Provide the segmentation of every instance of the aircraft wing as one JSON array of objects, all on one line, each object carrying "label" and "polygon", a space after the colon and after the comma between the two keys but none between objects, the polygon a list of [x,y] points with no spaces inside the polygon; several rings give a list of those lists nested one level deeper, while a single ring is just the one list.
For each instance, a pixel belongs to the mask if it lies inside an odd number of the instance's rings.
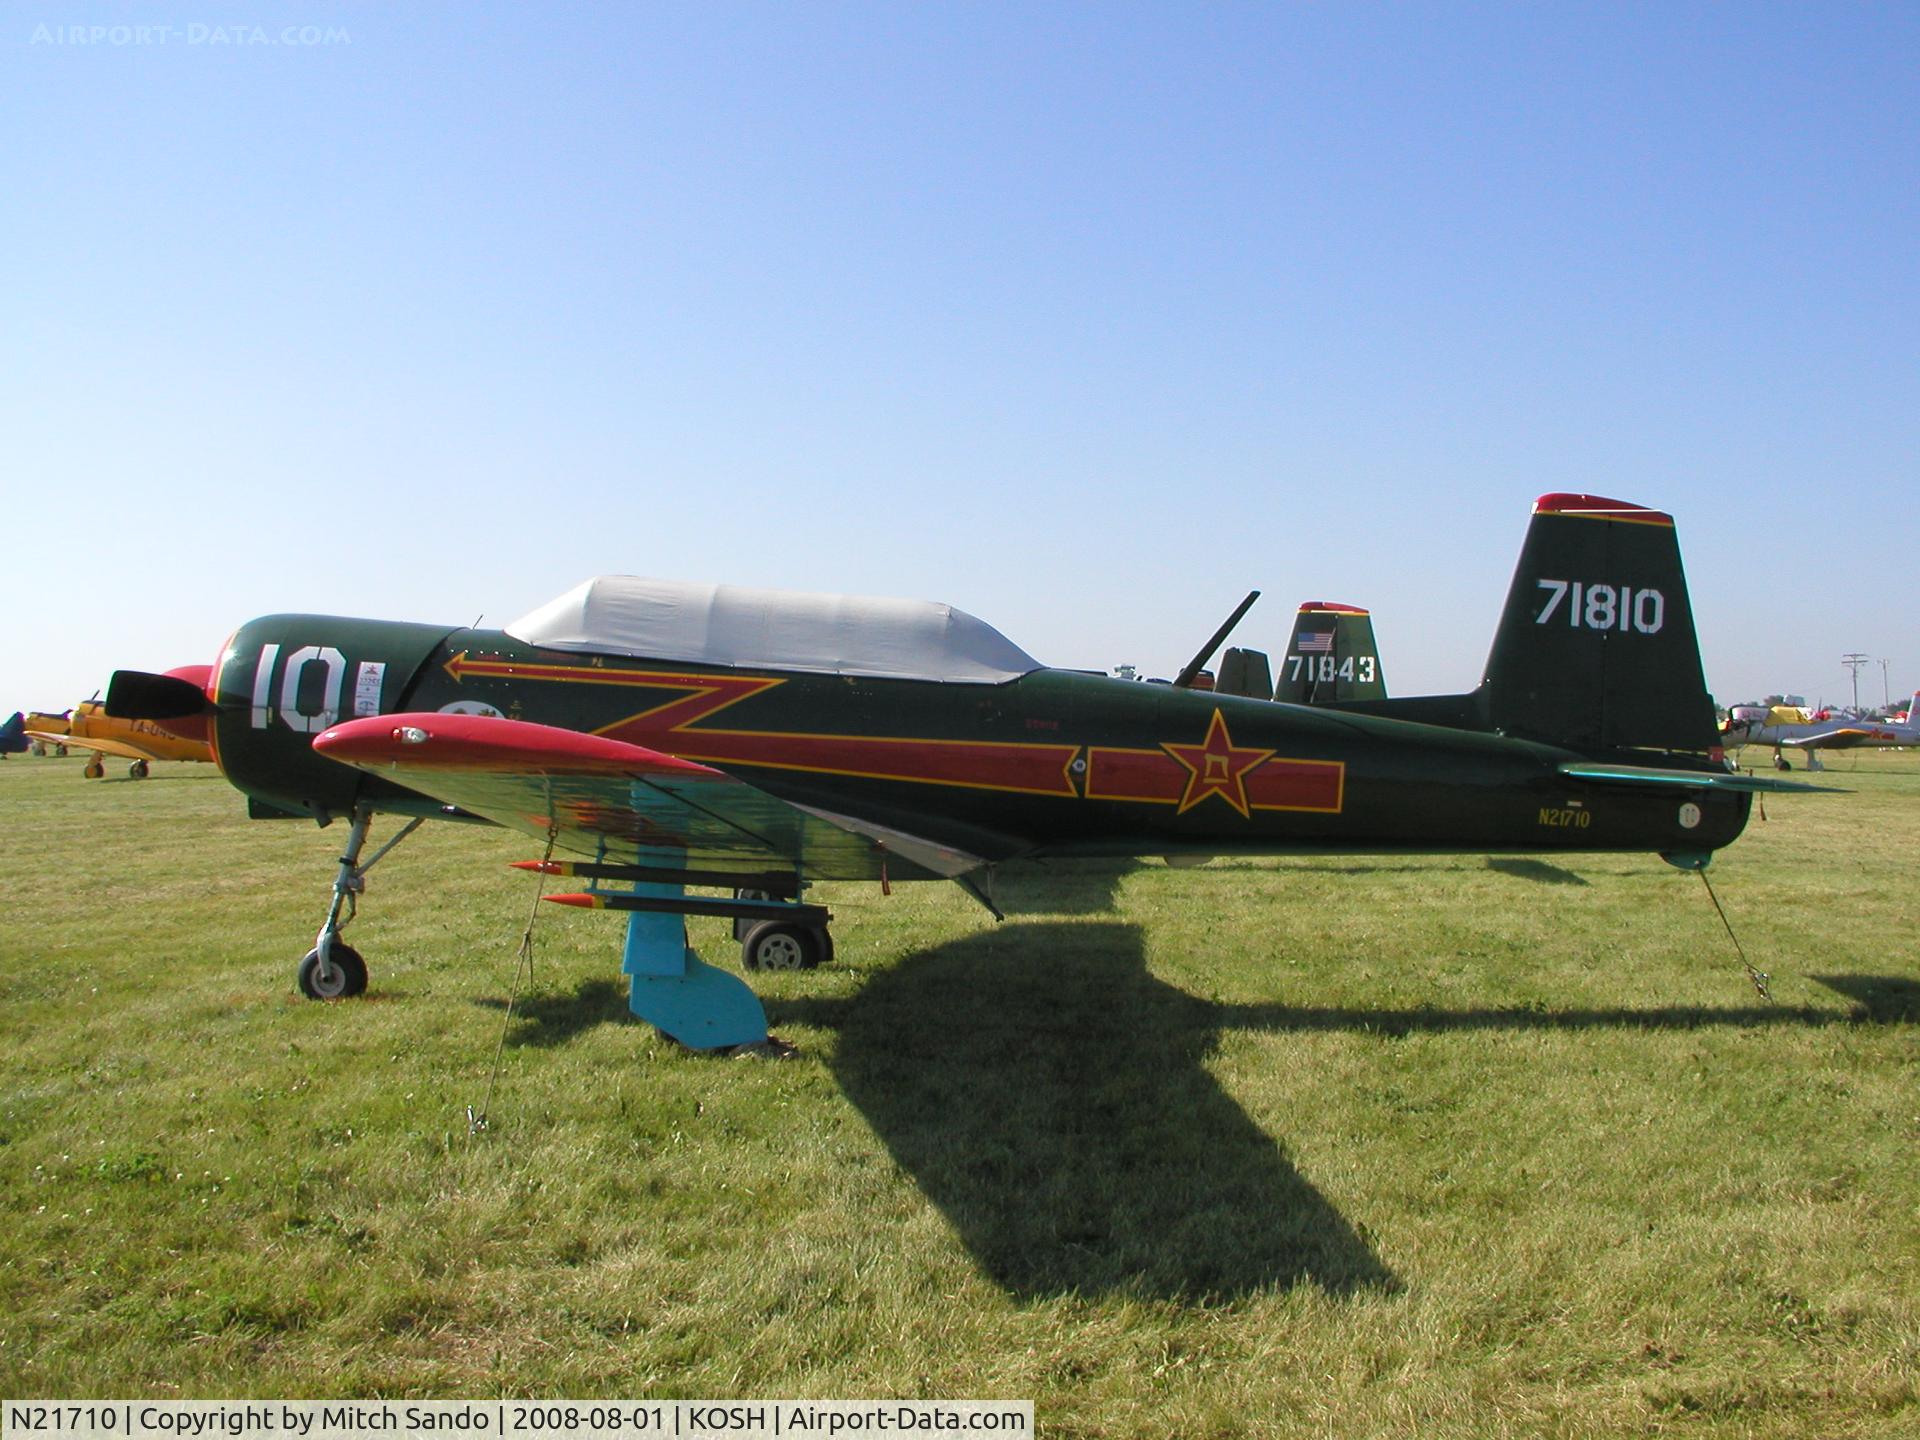
[{"label": "aircraft wing", "polygon": [[48,732],[35,730],[26,732],[29,737],[49,745],[65,746],[72,750],[85,750],[132,760],[153,760],[165,758],[152,751],[124,741],[75,736],[64,732]]},{"label": "aircraft wing", "polygon": [[1849,726],[1843,726],[1810,735],[1782,740],[1780,744],[1785,747],[1813,750],[1822,749],[1847,749],[1863,745],[1890,744],[1895,742],[1871,731]]},{"label": "aircraft wing", "polygon": [[942,878],[957,875],[984,863],[978,858],[926,840],[797,806],[717,769],[607,737],[497,717],[434,713],[402,713],[363,718],[335,726],[314,738],[315,751],[542,841],[551,833],[557,847],[603,860],[750,875],[780,864],[814,879]]},{"label": "aircraft wing", "polygon": [[1752,792],[1800,792],[1849,793],[1841,789],[1736,772],[1710,772],[1589,762],[1566,762],[1557,767],[1560,774],[1590,782],[1649,788],[1700,788]]}]

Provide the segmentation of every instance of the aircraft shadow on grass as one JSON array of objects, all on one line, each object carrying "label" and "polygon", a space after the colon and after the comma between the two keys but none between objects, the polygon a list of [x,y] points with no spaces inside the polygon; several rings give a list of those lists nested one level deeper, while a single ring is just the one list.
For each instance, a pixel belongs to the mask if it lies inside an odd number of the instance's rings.
[{"label": "aircraft shadow on grass", "polygon": [[[1229,1300],[1266,1288],[1313,1284],[1334,1297],[1399,1286],[1364,1237],[1215,1082],[1204,1064],[1220,1033],[1232,1029],[1305,1032],[1351,1030],[1391,1036],[1458,1031],[1920,1023],[1920,981],[1874,976],[1814,976],[1855,1003],[1850,1014],[1770,1005],[1599,1010],[1368,1008],[1215,1004],[1183,993],[1149,974],[1140,930],[1130,924],[1079,922],[996,926],[913,957],[872,977],[855,998],[772,1002],[773,1020],[834,1030],[833,1073],[847,1096],[992,1279],[1018,1298],[1120,1292],[1147,1298]],[[625,1018],[624,988],[610,980],[590,980],[574,991],[523,1000],[514,1043],[554,1046],[587,1028]]]},{"label": "aircraft shadow on grass", "polygon": [[1485,862],[1487,869],[1510,877],[1524,879],[1546,884],[1581,887],[1587,886],[1589,882],[1575,872],[1538,859],[1515,857],[1492,857]]},{"label": "aircraft shadow on grass", "polygon": [[[1144,863],[1129,859],[1014,862],[997,867],[990,893],[996,905],[1010,917],[1114,914],[1118,909],[1118,895],[1122,882]],[[1312,867],[1313,873],[1351,875],[1483,868],[1506,876],[1548,884],[1585,887],[1589,882],[1575,872],[1537,858],[1496,856],[1437,866],[1430,862],[1387,860],[1330,867],[1321,862]],[[1207,874],[1244,873],[1262,876],[1276,883],[1284,880],[1287,872],[1270,864],[1217,858],[1206,865]]]},{"label": "aircraft shadow on grass", "polygon": [[1818,975],[1809,977],[1853,1001],[1855,1008],[1848,1018],[1856,1023],[1909,1024],[1920,1023],[1920,980],[1903,977],[1857,975]]},{"label": "aircraft shadow on grass", "polygon": [[994,902],[1008,917],[1092,915],[1117,913],[1119,888],[1126,877],[1142,866],[1133,859],[1080,860],[1013,862],[996,867],[989,891]]},{"label": "aircraft shadow on grass", "polygon": [[1218,1085],[1204,1065],[1219,1030],[1221,1011],[1149,974],[1140,930],[1128,924],[1080,923],[997,927],[922,953],[875,977],[851,1000],[787,1002],[778,1017],[831,1028],[838,1034],[833,1070],[844,1092],[997,1284],[1018,1297],[1122,1292],[1149,1298],[1229,1299],[1266,1288],[1310,1283],[1333,1295],[1396,1287],[1396,1280],[1353,1226]]},{"label": "aircraft shadow on grass", "polygon": [[[1225,1300],[1267,1287],[1311,1283],[1336,1296],[1398,1283],[1360,1235],[1208,1074],[1204,1064],[1220,1025],[1221,1011],[1150,976],[1138,928],[1109,922],[1000,925],[916,956],[874,976],[853,999],[769,1001],[774,1020],[835,1030],[832,1070],[844,1092],[994,1282],[1018,1297],[1123,1292],[1147,1298]],[[550,1046],[625,1014],[623,988],[597,978],[568,993],[522,1000],[514,1043]]]}]

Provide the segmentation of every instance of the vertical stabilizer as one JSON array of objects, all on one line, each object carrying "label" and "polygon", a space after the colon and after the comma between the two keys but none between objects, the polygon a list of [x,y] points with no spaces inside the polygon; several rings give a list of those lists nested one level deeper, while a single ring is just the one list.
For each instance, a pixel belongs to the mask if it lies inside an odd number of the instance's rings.
[{"label": "vertical stabilizer", "polygon": [[1486,669],[1481,695],[1488,724],[1501,732],[1590,752],[1643,749],[1706,753],[1718,744],[1714,707],[1705,685],[1687,588],[1671,515],[1629,503],[1585,495],[1548,494],[1538,500]]},{"label": "vertical stabilizer", "polygon": [[1328,705],[1385,699],[1386,691],[1369,610],[1331,602],[1305,602],[1299,607],[1284,657],[1280,663],[1274,698],[1287,703]]}]

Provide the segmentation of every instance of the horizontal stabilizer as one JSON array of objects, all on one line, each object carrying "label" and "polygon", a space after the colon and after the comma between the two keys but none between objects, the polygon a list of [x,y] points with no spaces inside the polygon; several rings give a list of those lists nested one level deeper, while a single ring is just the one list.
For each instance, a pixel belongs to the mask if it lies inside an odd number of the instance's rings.
[{"label": "horizontal stabilizer", "polygon": [[1704,788],[1743,792],[1795,792],[1850,793],[1842,789],[1734,772],[1709,772],[1584,762],[1567,762],[1557,767],[1560,774],[1590,782],[1652,788]]}]

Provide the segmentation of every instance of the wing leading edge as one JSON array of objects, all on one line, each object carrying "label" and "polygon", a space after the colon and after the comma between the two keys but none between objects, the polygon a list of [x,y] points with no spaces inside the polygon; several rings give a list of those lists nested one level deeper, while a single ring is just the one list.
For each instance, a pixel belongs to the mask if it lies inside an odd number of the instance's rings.
[{"label": "wing leading edge", "polygon": [[66,733],[26,731],[28,737],[50,746],[64,746],[71,750],[80,750],[132,760],[162,760],[173,758],[122,740],[91,737],[81,737]]},{"label": "wing leading edge", "polygon": [[880,832],[843,817],[802,809],[722,771],[607,737],[499,717],[434,713],[401,713],[359,719],[332,727],[313,739],[315,751],[481,817],[580,854],[642,864],[669,856],[692,868],[745,876],[764,873],[776,861],[809,879],[943,878],[973,868],[980,860],[909,836]]},{"label": "wing leading edge", "polygon": [[1849,749],[1862,746],[1891,745],[1899,743],[1897,737],[1889,733],[1854,727],[1840,727],[1815,734],[1786,739],[1779,742],[1781,747],[1813,750],[1820,749]]}]

